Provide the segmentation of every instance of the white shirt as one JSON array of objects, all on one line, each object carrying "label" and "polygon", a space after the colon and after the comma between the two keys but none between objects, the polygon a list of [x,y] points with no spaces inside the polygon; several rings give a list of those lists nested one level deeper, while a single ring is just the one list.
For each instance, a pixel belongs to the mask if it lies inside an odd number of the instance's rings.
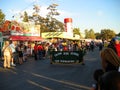
[{"label": "white shirt", "polygon": [[10,44],[10,47],[12,51],[12,53],[16,52],[15,47],[15,45],[14,44]]}]

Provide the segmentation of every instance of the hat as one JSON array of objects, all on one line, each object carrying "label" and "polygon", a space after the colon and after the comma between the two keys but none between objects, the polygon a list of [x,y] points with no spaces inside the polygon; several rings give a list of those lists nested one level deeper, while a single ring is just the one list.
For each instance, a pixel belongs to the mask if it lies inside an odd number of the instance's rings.
[{"label": "hat", "polygon": [[120,40],[120,37],[116,36],[115,38],[116,40]]},{"label": "hat", "polygon": [[120,40],[120,37],[116,36],[117,37],[112,38],[112,41]]}]

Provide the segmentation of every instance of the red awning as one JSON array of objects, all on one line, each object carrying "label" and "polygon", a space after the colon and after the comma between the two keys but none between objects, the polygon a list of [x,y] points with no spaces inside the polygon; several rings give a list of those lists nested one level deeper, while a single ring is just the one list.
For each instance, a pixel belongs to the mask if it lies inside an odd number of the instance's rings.
[{"label": "red awning", "polygon": [[41,37],[37,36],[10,36],[9,38],[10,40],[19,41],[43,41],[43,39]]},{"label": "red awning", "polygon": [[29,41],[43,41],[44,39],[38,36],[29,36],[28,39],[29,37]]}]

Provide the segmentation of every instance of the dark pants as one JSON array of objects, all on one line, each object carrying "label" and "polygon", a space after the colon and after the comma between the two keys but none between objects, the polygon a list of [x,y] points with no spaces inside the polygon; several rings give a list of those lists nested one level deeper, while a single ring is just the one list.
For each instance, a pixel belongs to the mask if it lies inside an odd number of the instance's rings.
[{"label": "dark pants", "polygon": [[43,54],[42,50],[39,50],[38,53],[39,60],[42,60],[43,58]]},{"label": "dark pants", "polygon": [[36,61],[38,58],[37,57],[37,53],[34,53],[34,57]]}]

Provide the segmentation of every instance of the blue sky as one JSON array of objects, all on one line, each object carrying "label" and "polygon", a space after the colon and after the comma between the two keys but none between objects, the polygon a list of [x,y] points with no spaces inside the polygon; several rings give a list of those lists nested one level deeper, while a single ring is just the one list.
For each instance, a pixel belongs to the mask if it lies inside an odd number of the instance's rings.
[{"label": "blue sky", "polygon": [[[22,15],[24,11],[27,11],[30,16],[33,12],[33,6],[34,4],[38,4],[40,6],[40,10],[41,9],[39,14],[45,17],[48,11],[46,9],[49,5],[53,3],[57,3],[59,5],[57,8],[60,13],[60,15],[55,18],[59,19],[62,22],[64,22],[64,18],[72,18],[73,20],[73,28],[75,27],[80,28],[80,31],[83,32],[84,32],[85,29],[92,29],[96,32],[100,32],[102,28],[103,29],[109,29],[113,30],[117,33],[119,33],[120,31],[120,0],[0,0],[0,10],[1,8],[3,12],[6,16],[6,19],[12,20],[14,19],[18,20],[21,14]],[[16,18],[12,18],[13,14],[15,17]]]}]

